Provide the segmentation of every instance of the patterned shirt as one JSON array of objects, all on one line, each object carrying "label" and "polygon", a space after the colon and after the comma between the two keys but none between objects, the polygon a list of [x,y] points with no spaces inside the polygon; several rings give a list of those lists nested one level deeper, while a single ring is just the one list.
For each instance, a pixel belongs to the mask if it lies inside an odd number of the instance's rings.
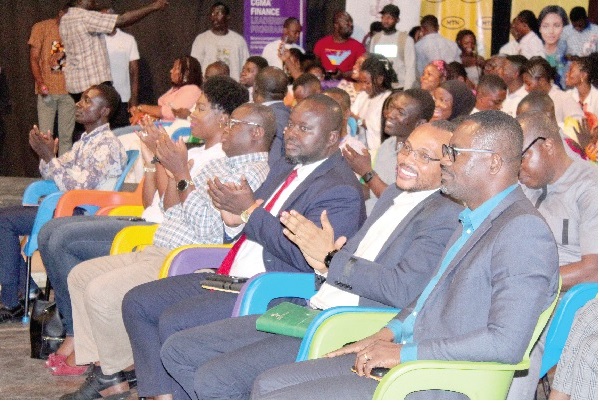
[{"label": "patterned shirt", "polygon": [[184,203],[177,204],[165,211],[163,223],[159,227],[155,234],[154,245],[171,249],[184,245],[198,243],[204,244],[217,243],[223,243],[224,237],[224,232],[222,220],[220,213],[214,206],[206,190],[208,180],[217,177],[222,182],[239,182],[242,175],[246,178],[252,190],[256,190],[266,178],[269,171],[267,160],[268,153],[260,152],[216,159],[207,164],[193,180],[196,188],[189,194]]},{"label": "patterned shirt", "polygon": [[[39,65],[44,84],[48,87],[49,94],[67,94],[65,86],[65,79],[62,71],[66,60],[63,47],[59,33],[59,27],[57,19],[53,18],[39,22],[33,25],[28,43],[34,52],[39,54]],[[36,82],[36,94],[41,93]]]},{"label": "patterned shirt", "polygon": [[77,7],[71,7],[61,19],[59,29],[64,46],[67,59],[65,70],[65,76],[67,91],[74,94],[81,93],[93,85],[112,80],[110,71],[110,67],[104,34],[110,33],[114,30],[118,15],[112,14],[106,14]]},{"label": "patterned shirt", "polygon": [[589,23],[587,27],[582,31],[580,32],[574,29],[572,25],[565,26],[562,33],[561,37],[566,43],[566,52],[568,55],[583,56],[587,56],[594,52],[597,52],[598,48],[598,26],[595,24]]},{"label": "patterned shirt", "polygon": [[81,139],[74,144],[72,150],[57,158],[54,158],[47,163],[43,160],[40,161],[39,169],[43,178],[53,180],[61,191],[76,189],[111,189],[117,179],[121,174],[127,162],[127,154],[120,141],[111,131],[108,123],[98,127],[89,133],[83,133]]}]

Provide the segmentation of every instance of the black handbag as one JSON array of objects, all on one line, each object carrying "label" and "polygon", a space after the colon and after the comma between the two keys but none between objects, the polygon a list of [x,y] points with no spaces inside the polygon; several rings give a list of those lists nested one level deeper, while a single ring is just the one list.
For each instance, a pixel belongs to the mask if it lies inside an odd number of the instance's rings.
[{"label": "black handbag", "polygon": [[50,354],[56,352],[65,338],[65,332],[56,303],[55,301],[49,301],[38,299],[33,302],[30,324],[31,358],[43,359],[47,359]]}]

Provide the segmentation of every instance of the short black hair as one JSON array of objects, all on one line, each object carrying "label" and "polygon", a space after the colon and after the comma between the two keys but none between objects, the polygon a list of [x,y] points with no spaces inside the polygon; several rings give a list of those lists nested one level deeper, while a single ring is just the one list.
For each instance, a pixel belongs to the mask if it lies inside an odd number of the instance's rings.
[{"label": "short black hair", "polygon": [[571,21],[578,21],[583,19],[587,19],[587,13],[584,7],[578,6],[574,6],[571,10],[569,14],[569,17]]},{"label": "short black hair", "polygon": [[528,25],[529,28],[535,33],[539,36],[539,25],[538,20],[534,13],[530,10],[523,10],[515,17],[519,20]]},{"label": "short black hair", "polygon": [[375,21],[371,23],[369,29],[369,33],[374,33],[381,32],[383,29],[383,24],[380,22],[382,21]]},{"label": "short black hair", "polygon": [[414,40],[417,34],[421,29],[421,26],[415,26],[411,28],[408,34],[413,40]]},{"label": "short black hair", "polygon": [[121,98],[119,94],[113,86],[108,84],[100,84],[89,87],[89,89],[96,89],[101,95],[106,104],[110,111],[108,118],[110,121],[118,109],[121,102]]},{"label": "short black hair", "polygon": [[468,36],[472,36],[476,39],[474,32],[469,29],[463,29],[458,32],[456,36],[456,42],[459,47],[461,46],[460,43],[464,37]]},{"label": "short black hair", "polygon": [[420,113],[420,118],[428,121],[432,118],[435,108],[435,103],[430,93],[427,91],[417,88],[410,88],[399,93],[404,94],[417,102]]},{"label": "short black hair", "polygon": [[239,106],[247,102],[249,98],[249,93],[246,87],[236,81],[228,76],[214,76],[207,79],[202,86],[202,90],[207,99],[211,104],[214,107],[222,110],[229,115]]},{"label": "short black hair", "polygon": [[505,56],[505,60],[509,62],[518,69],[520,77],[526,70],[525,69],[526,63],[527,65],[528,60],[525,56],[521,55],[507,55],[509,56]]},{"label": "short black hair", "polygon": [[246,59],[246,62],[250,62],[254,64],[258,67],[259,71],[266,67],[268,67],[268,61],[264,58],[260,56],[251,56]]},{"label": "short black hair", "polygon": [[446,66],[447,72],[447,80],[453,80],[457,79],[461,77],[466,81],[467,77],[467,73],[465,68],[460,62],[454,61],[450,63],[449,62]]},{"label": "short black hair", "polygon": [[287,93],[287,77],[283,70],[279,68],[271,66],[268,66],[260,71],[255,78],[254,88],[255,94],[263,96],[266,101],[275,100],[283,100]]},{"label": "short black hair", "polygon": [[339,102],[342,109],[343,113],[344,112],[350,109],[351,105],[351,100],[349,94],[345,91],[337,87],[332,87],[323,91],[322,94],[330,96],[334,95],[340,98],[339,101],[336,97],[335,100]]},{"label": "short black hair", "polygon": [[507,91],[507,85],[502,78],[494,74],[487,74],[480,78],[477,87],[477,93],[482,92],[487,92],[487,93],[499,91]]},{"label": "short black hair", "polygon": [[300,22],[298,18],[294,17],[289,17],[287,18],[286,18],[283,24],[284,29],[285,28],[289,28],[289,27],[292,23],[296,23],[300,24]]},{"label": "short black hair", "polygon": [[321,87],[321,83],[319,79],[314,75],[310,73],[304,73],[297,77],[294,81],[292,87],[293,90],[300,86],[305,87],[303,86],[312,85]]},{"label": "short black hair", "polygon": [[223,7],[225,15],[228,16],[230,15],[230,10],[228,6],[222,2],[221,1],[217,1],[211,5],[210,10],[212,10],[217,7]]},{"label": "short black hair", "polygon": [[429,14],[431,15],[425,15],[420,21],[420,25],[423,26],[428,26],[435,29],[437,31],[439,28],[439,24],[438,20],[436,16]]}]

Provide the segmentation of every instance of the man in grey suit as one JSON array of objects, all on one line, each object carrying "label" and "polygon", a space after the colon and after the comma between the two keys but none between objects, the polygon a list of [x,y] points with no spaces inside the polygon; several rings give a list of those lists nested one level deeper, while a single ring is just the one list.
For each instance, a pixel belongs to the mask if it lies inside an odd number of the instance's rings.
[{"label": "man in grey suit", "polygon": [[[402,145],[398,154],[398,171],[396,183],[388,188],[365,223],[355,236],[344,246],[345,237],[335,240],[332,227],[324,210],[321,216],[322,229],[296,211],[283,212],[281,220],[285,227],[284,234],[298,246],[316,274],[324,283],[309,303],[310,307],[320,309],[348,305],[405,307],[419,295],[433,274],[439,259],[450,236],[458,224],[456,217],[461,207],[440,193],[440,164],[442,145],[448,142],[454,125],[446,121],[419,126]],[[192,399],[248,399],[255,377],[267,369],[294,361],[302,339],[256,331],[256,320],[259,314],[244,317],[232,318],[177,333],[169,338],[164,345],[161,354],[165,367]],[[328,260],[327,254],[336,256]]]},{"label": "man in grey suit", "polygon": [[[374,367],[391,368],[403,362],[417,360],[455,360],[517,363],[523,358],[539,316],[553,301],[558,289],[558,257],[553,235],[542,217],[523,193],[517,182],[523,141],[522,130],[515,119],[499,111],[484,111],[469,116],[455,131],[449,146],[444,146],[442,164],[442,191],[463,202],[468,207],[459,214],[461,225],[452,236],[436,273],[421,295],[377,333],[331,353],[325,358],[281,366],[265,372],[258,377],[254,385],[252,399],[370,399],[379,383],[368,377]],[[438,390],[410,394],[416,398],[460,398],[464,395]],[[352,366],[356,367],[358,376],[349,371]]]},{"label": "man in grey suit", "polygon": [[271,108],[274,112],[276,117],[277,129],[275,137],[272,142],[269,154],[269,165],[271,166],[282,158],[285,158],[285,152],[283,138],[283,132],[288,123],[290,113],[290,109],[284,105],[283,100],[287,92],[287,77],[283,70],[275,67],[266,67],[261,70],[256,77],[252,97],[254,103],[260,103]]}]

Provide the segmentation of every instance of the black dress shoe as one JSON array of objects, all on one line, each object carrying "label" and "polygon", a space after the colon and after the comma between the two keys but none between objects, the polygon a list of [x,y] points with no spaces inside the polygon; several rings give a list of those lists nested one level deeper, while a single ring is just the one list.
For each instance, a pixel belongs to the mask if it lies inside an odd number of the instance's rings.
[{"label": "black dress shoe", "polygon": [[92,370],[87,377],[85,381],[77,391],[60,396],[60,400],[93,400],[97,399],[118,400],[126,399],[130,395],[129,391],[114,394],[106,396],[102,396],[100,392],[127,381],[122,371],[121,371],[109,376],[103,374],[100,367],[94,365]]},{"label": "black dress shoe", "polygon": [[123,371],[124,376],[127,381],[129,385],[129,388],[132,389],[137,387],[137,380],[135,370],[132,370],[128,371]]},{"label": "black dress shoe", "polygon": [[24,306],[20,304],[13,308],[8,308],[4,305],[0,306],[0,323],[5,323],[19,321],[21,320],[24,314]]}]

